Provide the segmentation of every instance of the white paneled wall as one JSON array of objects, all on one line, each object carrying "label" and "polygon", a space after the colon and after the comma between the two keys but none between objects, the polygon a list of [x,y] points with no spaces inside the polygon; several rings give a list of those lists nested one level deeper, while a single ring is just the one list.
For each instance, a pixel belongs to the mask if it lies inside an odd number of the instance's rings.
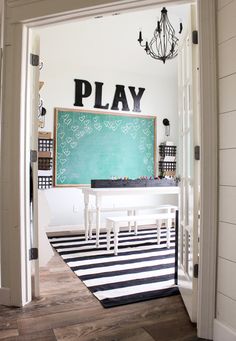
[{"label": "white paneled wall", "polygon": [[[219,293],[218,292],[217,297],[218,307],[220,307],[220,309],[218,309],[217,315],[218,319],[224,323],[229,326],[234,330],[236,330],[236,321],[235,317],[236,305],[236,301],[230,298],[223,294]],[[221,339],[221,341],[225,341],[227,339],[223,338],[225,339]]]},{"label": "white paneled wall", "polygon": [[232,111],[234,112],[226,113],[220,115],[219,120],[219,139],[220,147],[221,151],[223,149],[236,148],[235,128],[236,126],[236,111]]},{"label": "white paneled wall", "polygon": [[225,6],[221,7],[218,11],[218,42],[221,43],[226,41],[236,36],[236,27],[235,23],[236,15],[236,4],[235,0],[231,1],[219,1],[225,3]]},{"label": "white paneled wall", "polygon": [[219,321],[236,333],[236,235],[236,61],[235,57],[236,53],[236,0],[218,0],[218,75],[219,79],[218,83],[219,93],[219,223],[218,246],[218,269],[217,292],[217,320]]},{"label": "white paneled wall", "polygon": [[224,63],[219,64],[219,70],[218,68],[219,76],[220,78],[231,74],[231,73],[236,71],[236,64],[234,63],[235,57],[234,53],[231,52],[236,50],[236,37],[234,37],[228,41],[228,40],[220,44],[218,49],[219,57],[222,60],[224,60]]},{"label": "white paneled wall", "polygon": [[[236,107],[236,98],[235,94],[236,82],[236,74],[231,74],[233,75],[226,76],[220,79],[219,80],[219,94],[220,92],[219,101],[219,112],[222,113],[233,111]],[[224,63],[224,59],[222,55],[222,60]]]},{"label": "white paneled wall", "polygon": [[232,261],[232,262],[236,262],[236,246],[235,248],[236,242],[236,229],[234,224],[227,223],[223,222],[220,222],[219,227],[219,239],[218,252],[218,256],[222,259],[228,259]]},{"label": "white paneled wall", "polygon": [[234,0],[218,0],[218,8],[220,9],[227,5],[228,4]]},{"label": "white paneled wall", "polygon": [[236,149],[232,148],[234,149],[226,149],[220,150],[219,156],[220,170],[220,185],[227,186],[236,186],[236,174],[235,170],[236,160]]}]

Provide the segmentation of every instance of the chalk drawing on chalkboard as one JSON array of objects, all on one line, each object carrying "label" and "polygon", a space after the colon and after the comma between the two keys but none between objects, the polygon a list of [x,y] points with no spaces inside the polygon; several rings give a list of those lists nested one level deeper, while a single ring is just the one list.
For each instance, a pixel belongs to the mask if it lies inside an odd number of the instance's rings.
[{"label": "chalk drawing on chalkboard", "polygon": [[82,110],[64,109],[55,109],[54,135],[55,141],[54,186],[76,186],[89,185],[92,179],[109,179],[115,174],[120,177],[127,177],[135,179],[141,176],[145,176],[152,177],[156,175],[156,120],[154,116],[144,116],[131,114],[115,113],[107,113]]}]

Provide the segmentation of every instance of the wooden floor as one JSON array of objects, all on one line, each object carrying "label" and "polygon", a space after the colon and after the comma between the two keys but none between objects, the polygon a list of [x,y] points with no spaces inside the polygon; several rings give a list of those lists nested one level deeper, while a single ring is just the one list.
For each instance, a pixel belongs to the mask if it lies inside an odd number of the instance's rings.
[{"label": "wooden floor", "polygon": [[107,309],[104,309],[99,302],[73,273],[56,253],[46,268],[41,268],[41,299],[33,302],[22,308],[9,308],[0,306],[0,340],[40,340],[44,341],[59,340],[98,341],[174,341],[190,341],[201,340],[196,337],[196,329],[194,325],[190,323],[182,302],[180,296],[176,296],[154,300]]}]

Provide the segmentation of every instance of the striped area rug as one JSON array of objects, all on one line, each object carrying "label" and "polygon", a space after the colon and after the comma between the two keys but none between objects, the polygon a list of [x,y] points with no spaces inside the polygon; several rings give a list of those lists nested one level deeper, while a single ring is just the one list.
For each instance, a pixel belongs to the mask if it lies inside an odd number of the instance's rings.
[{"label": "striped area rug", "polygon": [[51,244],[71,269],[83,282],[105,308],[173,295],[180,293],[177,287],[174,283],[175,267],[175,232],[171,230],[171,245],[170,249],[166,249],[166,230],[162,228],[161,237],[161,243],[157,246],[157,237],[155,228],[139,228],[138,235],[135,236],[133,232],[121,231],[119,234],[119,249],[117,257],[113,252],[113,240],[111,240],[111,250],[107,251],[106,246],[106,234],[101,232],[100,239],[100,246],[96,249],[95,242],[95,238],[86,242],[84,236],[78,235],[74,235],[48,238]]}]

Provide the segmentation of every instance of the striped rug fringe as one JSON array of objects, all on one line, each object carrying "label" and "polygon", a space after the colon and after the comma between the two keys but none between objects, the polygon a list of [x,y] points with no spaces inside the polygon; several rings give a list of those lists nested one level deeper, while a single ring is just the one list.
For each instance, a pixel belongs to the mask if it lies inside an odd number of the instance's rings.
[{"label": "striped rug fringe", "polygon": [[101,303],[105,308],[173,295],[178,294],[178,288],[175,284],[175,232],[172,228],[171,235],[171,244],[169,249],[166,248],[166,229],[162,227],[161,236],[161,243],[157,246],[157,237],[156,228],[139,228],[138,235],[134,235],[134,232],[121,231],[119,235],[119,249],[117,257],[114,255],[113,238],[111,241],[111,249],[107,252],[106,245],[106,234],[101,232],[100,239],[100,246],[96,249],[95,242],[95,237],[88,241],[81,235],[74,235],[49,237],[50,243],[68,265]]}]

